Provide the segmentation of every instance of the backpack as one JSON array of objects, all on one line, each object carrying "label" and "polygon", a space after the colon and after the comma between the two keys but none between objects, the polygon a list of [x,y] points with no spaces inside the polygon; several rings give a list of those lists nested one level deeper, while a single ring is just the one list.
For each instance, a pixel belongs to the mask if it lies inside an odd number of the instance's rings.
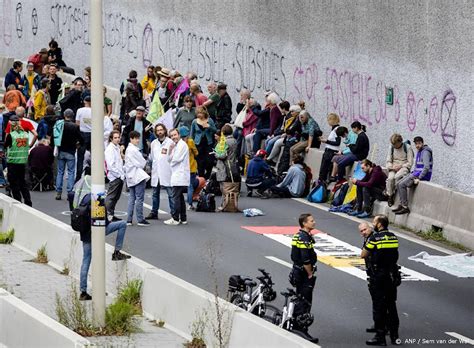
[{"label": "backpack", "polygon": [[[407,140],[402,143],[405,154],[409,153],[408,152],[408,146],[411,146],[411,144],[410,140]],[[393,163],[394,155],[394,148],[395,147],[391,146],[391,160]]]},{"label": "backpack", "polygon": [[198,203],[197,201],[196,211],[201,212],[215,212],[216,210],[215,195],[211,193],[208,193],[204,191],[202,191],[199,196]]},{"label": "backpack", "polygon": [[326,184],[324,181],[319,181],[317,185],[313,188],[307,197],[307,200],[314,203],[323,203],[327,201],[328,196],[328,192]]},{"label": "backpack", "polygon": [[238,201],[240,190],[240,182],[233,183],[229,182],[224,182],[222,191],[223,197],[222,211],[227,212],[239,212],[238,205]]},{"label": "backpack", "polygon": [[204,190],[207,192],[205,193],[210,193],[214,195],[215,196],[221,196],[222,194],[220,188],[219,182],[217,181],[216,172],[212,172],[207,184]]},{"label": "backpack", "polygon": [[55,146],[59,146],[61,145],[64,127],[64,120],[58,120],[55,124],[53,128],[53,134],[54,144]]},{"label": "backpack", "polygon": [[90,204],[86,203],[85,202],[88,195],[91,196],[88,193],[82,200],[78,206],[72,210],[71,215],[71,225],[72,229],[81,233],[86,233],[91,231],[91,209]]},{"label": "backpack", "polygon": [[344,202],[347,192],[349,188],[349,184],[348,182],[344,182],[343,184],[338,187],[334,193],[334,195],[333,200],[331,205],[334,206],[341,206]]},{"label": "backpack", "polygon": [[47,137],[49,131],[49,127],[47,123],[44,118],[38,123],[38,125],[36,130],[38,135],[38,141]]}]

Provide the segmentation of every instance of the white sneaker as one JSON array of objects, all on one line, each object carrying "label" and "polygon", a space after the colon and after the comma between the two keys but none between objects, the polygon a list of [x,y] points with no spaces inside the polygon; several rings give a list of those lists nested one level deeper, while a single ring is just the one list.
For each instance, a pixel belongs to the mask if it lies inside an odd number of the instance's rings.
[{"label": "white sneaker", "polygon": [[188,223],[188,221],[180,221],[180,224],[185,225],[189,224]]},{"label": "white sneaker", "polygon": [[168,220],[163,221],[165,222],[163,223],[169,225],[173,225],[175,226],[180,224],[180,222],[175,220],[172,218]]}]

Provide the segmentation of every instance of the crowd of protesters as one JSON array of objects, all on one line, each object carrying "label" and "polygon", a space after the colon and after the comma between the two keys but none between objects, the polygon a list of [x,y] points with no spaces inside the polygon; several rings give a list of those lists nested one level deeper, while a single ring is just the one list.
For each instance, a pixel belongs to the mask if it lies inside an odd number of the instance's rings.
[{"label": "crowd of protesters", "polygon": [[[390,207],[394,204],[396,191],[400,192],[400,204],[394,211],[399,214],[409,213],[407,190],[421,180],[430,180],[432,169],[432,152],[420,136],[413,139],[418,153],[416,157],[409,143],[398,134],[392,136],[386,165],[388,176],[380,167],[368,160],[370,144],[364,125],[355,120],[349,127],[341,125],[340,117],[333,113],[326,115],[330,133],[324,136],[320,126],[305,107],[304,100],[293,105],[272,91],[254,97],[249,90],[242,89],[235,107],[224,83],[209,82],[205,86],[193,72],[183,73],[158,66],[149,66],[141,79],[135,70],[131,70],[120,85],[121,99],[120,114],[114,117],[112,101],[103,94],[104,115],[95,116],[104,118],[105,173],[108,183],[107,210],[110,221],[117,221],[114,210],[124,188],[129,190],[127,222],[132,225],[134,215],[139,226],[148,226],[150,220],[158,219],[161,190],[168,194],[171,219],[165,221],[168,225],[187,224],[186,210],[195,209],[195,202],[204,183],[216,182],[223,194],[222,205],[226,204],[232,192],[240,192],[241,177],[246,177],[247,195],[261,198],[282,197],[305,197],[314,182],[341,182],[347,179],[348,170],[357,160],[366,177],[350,180],[357,188],[357,199],[352,214],[361,217],[369,217],[374,199],[388,200]],[[23,63],[16,61],[5,77],[5,94],[0,109],[2,128],[2,169],[8,168],[7,181],[0,170],[0,185],[7,186],[12,197],[32,206],[28,186],[56,190],[56,200],[62,200],[64,179],[66,195],[73,191],[74,184],[80,180],[90,160],[92,120],[91,101],[91,71],[89,67],[69,85],[58,76],[58,69],[70,72],[62,58],[62,51],[53,39],[48,48],[30,57],[23,74]],[[305,163],[305,156],[310,150],[323,146],[324,150],[319,173],[313,173]],[[171,123],[149,118],[151,111],[159,102],[163,113],[171,111]],[[153,188],[151,212],[145,217],[143,207],[146,186]]]}]

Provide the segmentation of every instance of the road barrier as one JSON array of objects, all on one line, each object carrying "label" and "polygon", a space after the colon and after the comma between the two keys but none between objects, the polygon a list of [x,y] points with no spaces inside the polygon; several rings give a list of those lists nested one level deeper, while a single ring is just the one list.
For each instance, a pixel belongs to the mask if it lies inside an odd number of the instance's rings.
[{"label": "road barrier", "polygon": [[5,290],[0,288],[0,343],[7,347],[16,348],[22,347],[77,348],[90,346],[90,342],[86,339],[65,327],[28,304],[15,297]]},{"label": "road barrier", "polygon": [[[166,327],[189,339],[191,335],[192,323],[199,319],[199,313],[206,312],[208,316],[205,322],[211,322],[215,316],[215,296],[208,292],[134,257],[124,262],[114,262],[110,260],[114,248],[106,244],[106,288],[109,293],[115,293],[119,286],[128,280],[139,278],[143,280],[142,305],[143,312],[146,317],[153,320],[164,320]],[[82,259],[82,244],[79,238],[79,233],[72,230],[70,226],[26,205],[12,202],[11,198],[0,193],[0,205],[3,209],[4,219],[3,228],[14,227],[15,233],[14,246],[18,247],[32,255],[36,255],[36,251],[45,243],[50,265],[61,271],[67,265],[72,276],[78,278]],[[224,310],[232,320],[228,324],[230,331],[229,347],[255,346],[264,347],[317,347],[317,346],[264,320],[242,310],[227,302],[221,300]],[[210,343],[215,339],[209,327],[205,334],[206,341]]]}]

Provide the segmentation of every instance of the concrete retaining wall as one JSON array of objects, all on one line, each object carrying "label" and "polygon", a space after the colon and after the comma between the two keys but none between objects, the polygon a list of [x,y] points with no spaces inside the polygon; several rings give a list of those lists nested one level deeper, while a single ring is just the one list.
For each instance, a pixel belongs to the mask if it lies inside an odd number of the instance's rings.
[{"label": "concrete retaining wall", "polygon": [[[148,64],[163,66],[183,72],[196,71],[203,85],[212,80],[226,82],[235,105],[240,88],[249,88],[261,103],[264,90],[273,90],[292,103],[304,98],[308,110],[328,135],[329,128],[324,119],[328,112],[337,112],[342,116],[344,126],[358,120],[367,125],[371,145],[378,147],[374,158],[380,163],[387,155],[389,135],[398,131],[407,139],[420,134],[435,151],[435,182],[466,193],[474,193],[474,183],[469,177],[473,170],[470,152],[463,149],[473,147],[472,127],[473,93],[472,81],[474,48],[472,37],[474,23],[469,15],[473,12],[474,2],[470,0],[437,1],[345,0],[312,1],[308,0],[236,1],[207,0],[204,6],[197,1],[135,0],[105,0],[103,29],[105,70],[104,84],[118,88],[131,69],[136,69],[141,79]],[[61,0],[16,1],[4,0],[0,17],[0,55],[25,59],[55,38],[63,49],[64,59],[79,75],[90,62],[89,1]],[[385,87],[393,88],[393,104],[385,104]]]},{"label": "concrete retaining wall", "polygon": [[76,348],[89,346],[90,342],[81,336],[70,330],[36,309],[20,300],[3,289],[0,289],[0,343],[10,348],[38,347],[39,348]]},{"label": "concrete retaining wall", "polygon": [[[214,306],[215,300],[213,295],[143,261],[134,257],[125,262],[112,262],[111,257],[113,250],[112,246],[106,244],[106,288],[109,293],[115,293],[119,285],[129,279],[134,279],[138,278],[143,280],[142,306],[144,314],[151,319],[163,319],[167,327],[190,339],[191,326],[197,317],[197,313],[204,310],[208,312],[208,322],[214,317]],[[79,239],[79,234],[73,231],[70,226],[52,218],[45,214],[34,209],[19,203],[12,203],[10,198],[0,193],[0,205],[4,210],[4,228],[15,227],[14,245],[33,255],[42,245],[46,245],[50,265],[61,271],[66,264],[70,269],[71,275],[78,278],[82,257],[82,244]],[[316,347],[303,339],[287,332],[263,320],[245,312],[228,303],[223,301],[223,305],[229,312],[233,321],[231,325],[230,342],[230,347],[247,347],[251,346],[268,347]],[[213,334],[208,330],[205,337],[207,342],[213,343]]]}]

